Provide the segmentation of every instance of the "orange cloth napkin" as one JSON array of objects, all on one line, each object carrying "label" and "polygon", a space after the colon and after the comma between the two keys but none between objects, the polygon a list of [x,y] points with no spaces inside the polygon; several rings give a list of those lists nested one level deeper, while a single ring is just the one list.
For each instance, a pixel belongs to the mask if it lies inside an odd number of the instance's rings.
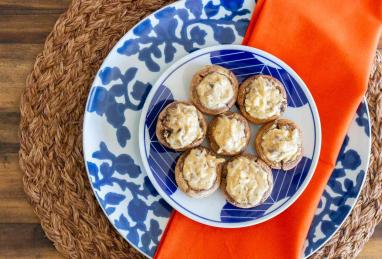
[{"label": "orange cloth napkin", "polygon": [[314,175],[306,190],[294,204],[280,215],[264,223],[250,227],[238,229],[224,229],[206,226],[193,221],[178,213],[174,213],[163,236],[155,257],[160,259],[185,258],[236,258],[244,259],[249,258],[301,258],[303,245],[319,200],[333,168],[347,129],[366,90],[369,72],[381,30],[382,16],[382,0],[354,0],[350,1],[336,0],[259,0],[244,41],[244,44],[264,50],[280,58],[292,67],[302,78],[310,89],[318,108],[322,126],[322,145],[320,159]]}]

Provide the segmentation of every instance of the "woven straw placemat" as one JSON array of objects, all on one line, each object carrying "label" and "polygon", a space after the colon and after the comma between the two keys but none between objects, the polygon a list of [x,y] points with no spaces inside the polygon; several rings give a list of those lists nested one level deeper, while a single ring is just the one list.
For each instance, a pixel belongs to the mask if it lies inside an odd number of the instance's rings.
[{"label": "woven straw placemat", "polygon": [[[46,41],[43,51],[37,58],[32,72],[27,80],[26,89],[21,100],[21,115],[20,134],[21,138],[20,163],[24,173],[24,189],[35,211],[48,238],[52,240],[58,251],[68,258],[134,258],[143,257],[116,232],[102,212],[93,195],[84,166],[82,154],[82,125],[86,99],[93,79],[102,62],[117,40],[136,23],[155,10],[173,1],[159,0],[73,0],[69,8],[58,20]],[[373,143],[371,161],[367,180],[361,196],[350,217],[329,243],[314,256],[347,257],[356,255],[372,234],[375,226],[381,219],[382,177],[380,173],[382,166],[382,141],[381,137],[382,107],[381,81],[382,55],[378,53],[370,80],[368,95],[369,107],[373,125],[372,130]]]}]

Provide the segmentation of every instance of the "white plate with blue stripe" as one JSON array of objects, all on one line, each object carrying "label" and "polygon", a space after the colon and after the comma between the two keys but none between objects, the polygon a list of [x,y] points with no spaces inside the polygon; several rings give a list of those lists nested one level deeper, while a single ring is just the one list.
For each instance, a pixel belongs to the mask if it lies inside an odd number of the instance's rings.
[{"label": "white plate with blue stripe", "polygon": [[[250,47],[238,45],[222,45],[196,51],[179,60],[163,73],[156,83],[148,96],[142,111],[140,122],[139,137],[140,150],[143,164],[150,179],[156,189],[171,206],[186,216],[198,222],[216,227],[233,228],[248,226],[263,222],[279,214],[291,205],[299,196],[308,184],[316,168],[321,146],[321,130],[318,112],[314,101],[308,89],[302,80],[289,66],[269,53]],[[220,190],[208,197],[201,199],[190,198],[177,188],[175,181],[175,164],[180,153],[162,146],[158,141],[155,131],[158,116],[165,106],[175,100],[189,100],[189,88],[192,77],[197,71],[205,65],[220,65],[232,71],[238,79],[239,83],[251,76],[261,74],[273,76],[283,83],[287,93],[288,107],[283,117],[295,121],[300,127],[303,133],[303,158],[297,166],[289,171],[279,170],[272,170],[274,181],[273,191],[268,199],[261,205],[246,209],[236,207],[227,202]],[[251,140],[246,152],[255,153],[253,146],[255,135],[260,127],[250,123],[251,129]],[[237,111],[236,106],[231,111]]]},{"label": "white plate with blue stripe", "polygon": [[[241,44],[255,5],[255,0],[179,0],[146,17],[120,39],[110,52],[100,68],[91,87],[84,116],[83,135],[83,149],[86,169],[96,198],[109,221],[124,238],[141,253],[149,257],[153,257],[168,223],[172,209],[157,192],[149,180],[141,160],[138,144],[138,124],[143,105],[152,86],[166,69],[179,59],[198,49],[225,44]],[[371,145],[370,136],[370,120],[365,99],[360,105],[349,128],[334,169],[320,201],[307,236],[304,249],[304,257],[307,257],[324,245],[337,231],[350,213],[357,200],[366,177]]]}]

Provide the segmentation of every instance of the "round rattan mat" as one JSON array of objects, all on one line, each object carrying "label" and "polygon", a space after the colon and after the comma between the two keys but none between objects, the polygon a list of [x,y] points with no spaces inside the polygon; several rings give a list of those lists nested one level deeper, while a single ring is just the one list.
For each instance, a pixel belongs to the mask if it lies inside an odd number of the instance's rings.
[{"label": "round rattan mat", "polygon": [[[24,189],[35,211],[48,238],[52,240],[58,251],[66,257],[75,258],[137,258],[143,256],[128,244],[113,228],[99,207],[91,189],[84,166],[82,154],[82,123],[88,91],[94,77],[103,60],[119,38],[141,19],[172,0],[73,0],[69,8],[58,20],[46,41],[43,52],[38,56],[32,72],[27,80],[26,89],[21,100],[21,115],[20,134],[21,138],[20,163],[24,173]],[[382,179],[380,172],[382,167],[382,136],[381,132],[382,112],[382,56],[378,51],[370,79],[369,90],[367,95],[372,121],[372,131],[373,141],[371,161],[367,180],[361,196],[350,217],[328,244],[313,256],[315,257],[347,257],[356,255],[372,234],[375,226],[381,219],[382,190],[380,186]]]}]

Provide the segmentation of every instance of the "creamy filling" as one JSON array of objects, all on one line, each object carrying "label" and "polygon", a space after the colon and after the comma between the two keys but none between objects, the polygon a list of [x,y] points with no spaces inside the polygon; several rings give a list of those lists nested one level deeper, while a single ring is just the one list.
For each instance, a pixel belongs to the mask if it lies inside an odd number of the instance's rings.
[{"label": "creamy filling", "polygon": [[179,103],[174,108],[170,108],[167,112],[167,117],[166,115],[165,122],[166,130],[164,136],[167,142],[174,148],[181,148],[186,146],[190,144],[203,135],[203,131],[200,125],[197,111],[195,107],[187,104]]},{"label": "creamy filling", "polygon": [[285,125],[278,128],[274,124],[268,131],[263,134],[262,139],[261,145],[265,155],[270,161],[279,162],[283,161],[287,162],[295,160],[299,155],[299,148],[301,145],[301,137],[298,129],[288,129]]},{"label": "creamy filling", "polygon": [[245,104],[244,102],[245,109],[250,115],[256,118],[265,119],[277,115],[281,115],[281,110],[282,104],[284,97],[276,85],[272,81],[262,77],[258,77],[248,86],[249,90],[245,97]]},{"label": "creamy filling", "polygon": [[234,118],[229,118],[224,116],[218,118],[214,132],[213,132],[215,140],[219,148],[217,152],[220,153],[225,151],[231,153],[240,151],[246,144],[245,125],[241,121]]},{"label": "creamy filling", "polygon": [[211,188],[214,184],[216,180],[217,176],[217,166],[226,160],[218,158],[210,154],[206,150],[194,149],[193,148],[187,156],[184,161],[183,170],[183,176],[186,181],[190,187],[194,190],[207,190]]},{"label": "creamy filling", "polygon": [[269,185],[267,172],[260,166],[256,162],[245,157],[240,157],[228,163],[227,168],[227,174],[226,178],[227,182],[226,190],[231,197],[237,202],[241,204],[256,204],[260,202],[270,187]]},{"label": "creamy filling", "polygon": [[213,72],[204,77],[200,84],[196,87],[197,93],[199,97],[200,102],[206,107],[210,109],[217,109],[222,108],[233,98],[234,94],[233,86],[231,82],[225,75],[215,72]]}]

